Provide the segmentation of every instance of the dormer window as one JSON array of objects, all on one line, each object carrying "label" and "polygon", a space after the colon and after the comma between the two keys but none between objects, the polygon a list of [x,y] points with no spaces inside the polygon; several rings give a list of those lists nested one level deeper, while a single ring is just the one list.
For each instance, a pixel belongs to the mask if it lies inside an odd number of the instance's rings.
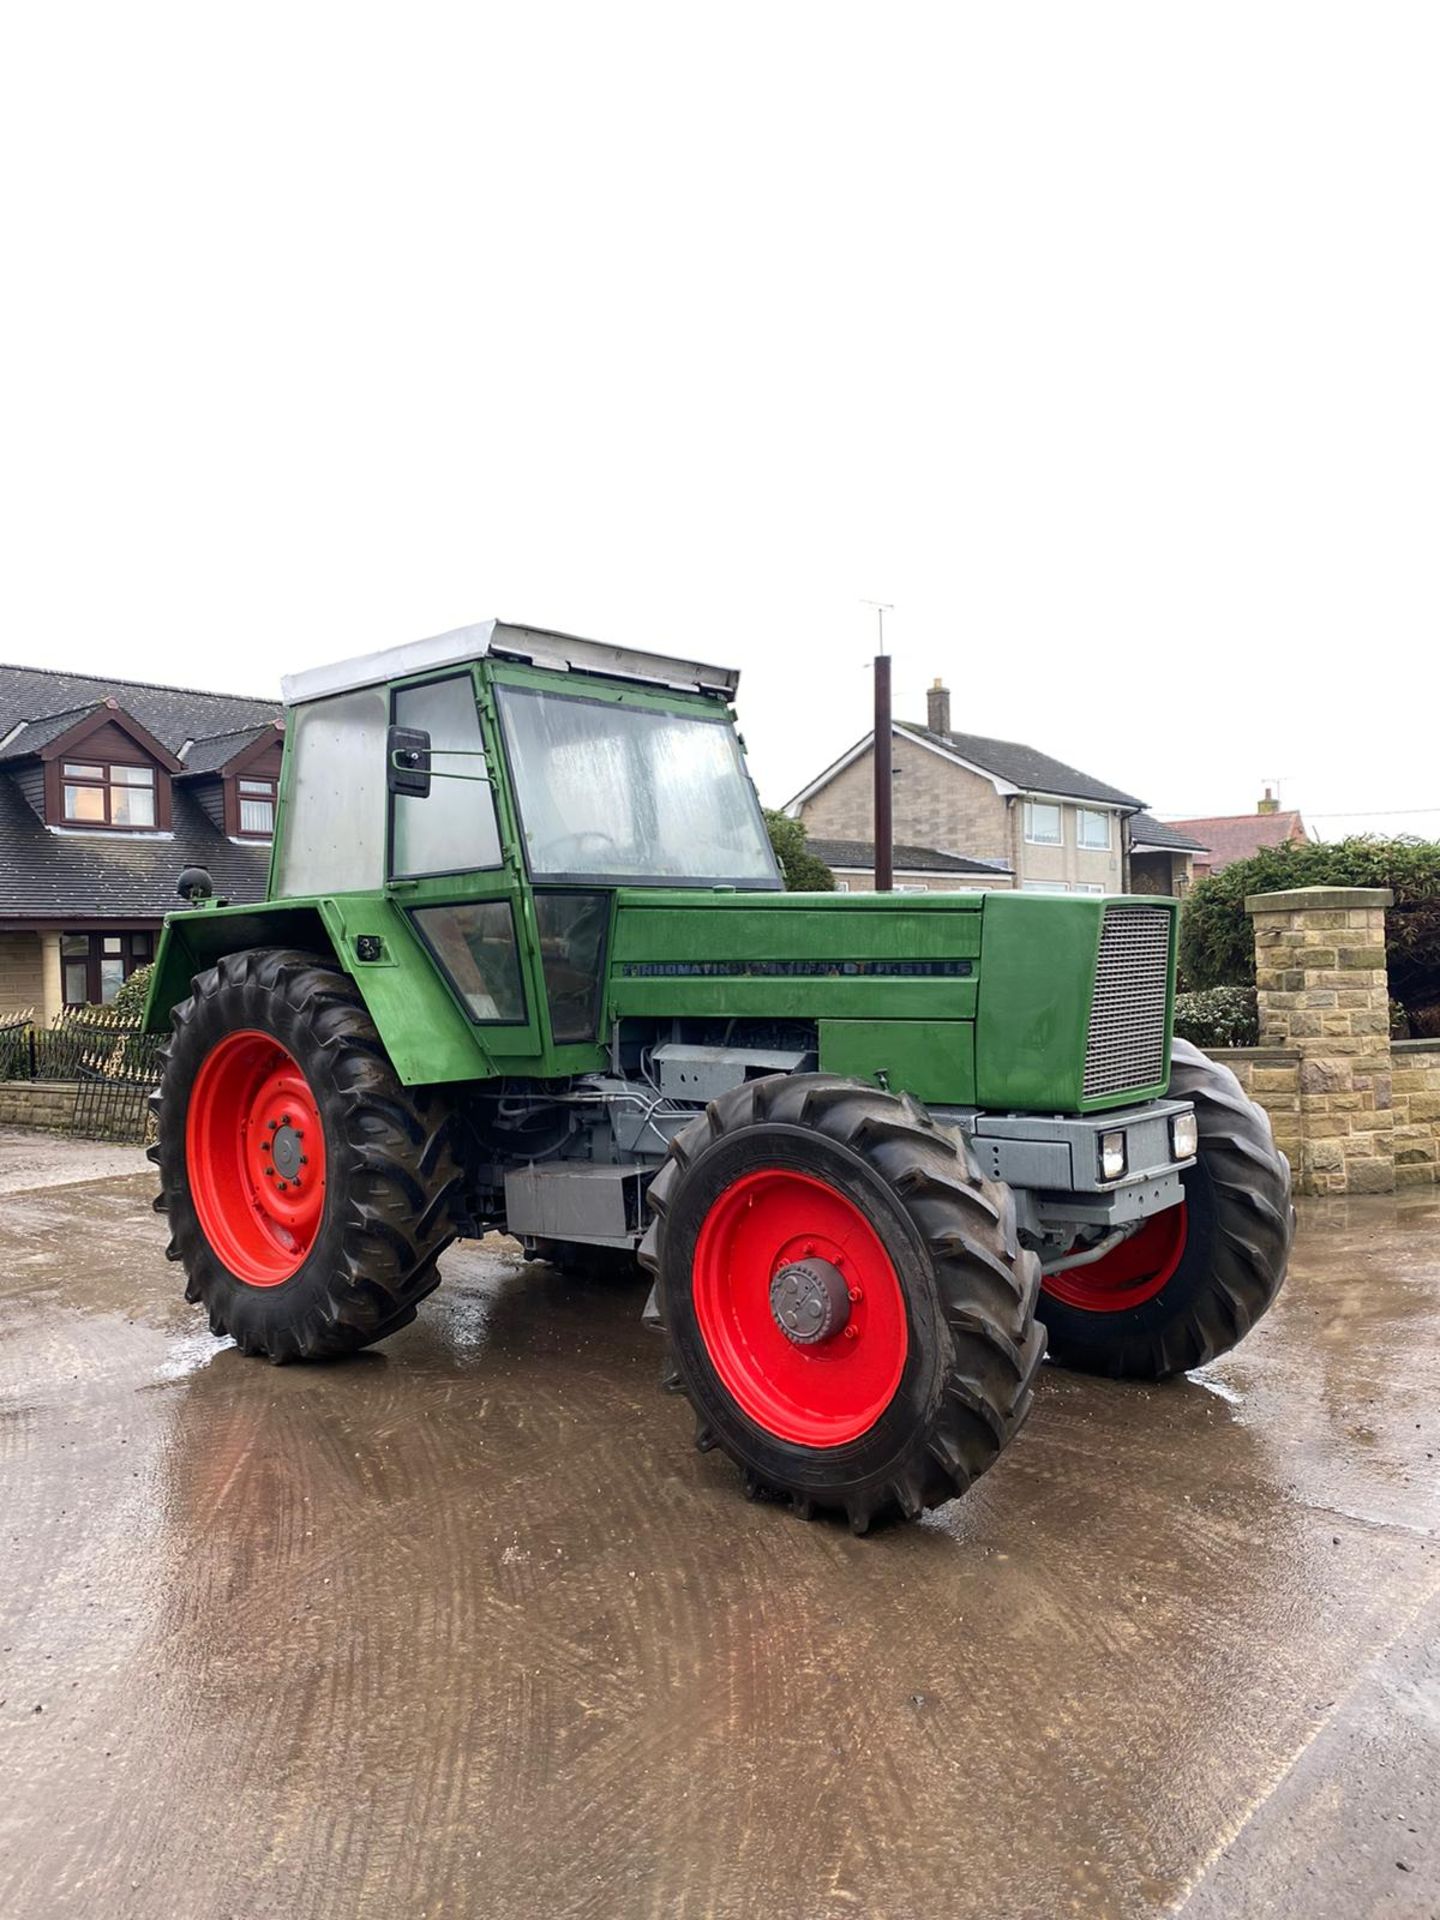
[{"label": "dormer window", "polygon": [[276,801],[276,780],[251,777],[238,777],[238,835],[243,838],[268,839],[273,838]]},{"label": "dormer window", "polygon": [[141,829],[157,826],[156,770],[151,766],[105,762],[67,762],[62,762],[63,821],[69,825]]}]

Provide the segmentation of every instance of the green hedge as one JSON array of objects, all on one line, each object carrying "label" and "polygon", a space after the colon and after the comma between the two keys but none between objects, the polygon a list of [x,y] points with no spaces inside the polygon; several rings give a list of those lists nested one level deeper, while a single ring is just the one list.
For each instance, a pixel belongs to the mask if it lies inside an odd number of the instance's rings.
[{"label": "green hedge", "polygon": [[766,827],[788,891],[835,891],[834,873],[807,847],[808,833],[803,823],[776,809],[763,809]]},{"label": "green hedge", "polygon": [[1176,995],[1174,1030],[1176,1035],[1207,1051],[1238,1047],[1252,1047],[1258,1044],[1258,1019],[1256,990],[1252,987],[1221,986]]},{"label": "green hedge", "polygon": [[1440,844],[1408,837],[1386,840],[1361,835],[1336,843],[1287,845],[1258,854],[1196,884],[1183,906],[1180,934],[1180,970],[1187,991],[1254,984],[1253,926],[1243,907],[1247,895],[1320,885],[1390,888],[1396,904],[1387,917],[1387,951],[1391,994],[1404,1005],[1414,1024],[1429,1025],[1426,1015],[1440,1008]]},{"label": "green hedge", "polygon": [[153,962],[136,968],[117,990],[112,1004],[117,1014],[139,1018],[143,1013]]}]

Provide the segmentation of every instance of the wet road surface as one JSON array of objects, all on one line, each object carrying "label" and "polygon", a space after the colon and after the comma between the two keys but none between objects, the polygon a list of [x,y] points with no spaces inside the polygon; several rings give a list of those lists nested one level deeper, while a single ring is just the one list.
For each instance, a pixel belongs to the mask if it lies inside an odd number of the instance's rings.
[{"label": "wet road surface", "polygon": [[183,1299],[138,1153],[0,1134],[0,1915],[361,1920],[393,1916],[937,1916],[1436,1916],[1440,1894],[1440,1200],[1430,1194],[1306,1204],[1289,1288],[1260,1330],[1202,1377],[1148,1390],[1046,1372],[1030,1426],[979,1489],[926,1521],[869,1537],[744,1501],[723,1457],[693,1453],[685,1405],[657,1391],[658,1342],[639,1327],[640,1285],[567,1282],[501,1240],[452,1250],[418,1322],[373,1354],[327,1368],[271,1368],[212,1340]]}]

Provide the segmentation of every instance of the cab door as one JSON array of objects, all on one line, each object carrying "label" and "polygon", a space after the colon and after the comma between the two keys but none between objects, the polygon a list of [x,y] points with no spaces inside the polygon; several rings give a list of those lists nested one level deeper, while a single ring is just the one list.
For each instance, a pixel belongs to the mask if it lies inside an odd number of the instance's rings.
[{"label": "cab door", "polygon": [[527,936],[524,891],[516,857],[505,849],[471,669],[461,669],[395,687],[391,694],[391,726],[422,731],[430,737],[428,793],[388,793],[386,889],[403,911],[449,984],[488,1055],[499,1065],[531,1070],[541,1050],[539,990],[531,960],[534,941]]}]

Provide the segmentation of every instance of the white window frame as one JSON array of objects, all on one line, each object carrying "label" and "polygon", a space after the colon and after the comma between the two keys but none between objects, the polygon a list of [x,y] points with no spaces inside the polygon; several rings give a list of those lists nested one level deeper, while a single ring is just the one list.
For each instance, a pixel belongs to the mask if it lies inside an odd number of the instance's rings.
[{"label": "white window frame", "polygon": [[[1064,846],[1064,808],[1059,803],[1027,800],[1024,804],[1024,837],[1027,844],[1043,846]],[[1035,813],[1042,809],[1047,813],[1053,813],[1056,821],[1056,831],[1054,837],[1038,835],[1034,830]]]},{"label": "white window frame", "polygon": [[[1105,810],[1080,807],[1076,809],[1077,815],[1077,847],[1089,851],[1111,851],[1113,840],[1112,815]],[[1097,821],[1103,824],[1105,837],[1103,841],[1090,840],[1085,837],[1087,823]]]},{"label": "white window frame", "polygon": [[1063,881],[1037,880],[1022,880],[1021,891],[1048,894],[1067,894],[1072,891],[1071,887]]},{"label": "white window frame", "polygon": [[1072,890],[1077,893],[1096,895],[1105,894],[1108,890],[1103,884],[1095,883],[1075,883]]}]

